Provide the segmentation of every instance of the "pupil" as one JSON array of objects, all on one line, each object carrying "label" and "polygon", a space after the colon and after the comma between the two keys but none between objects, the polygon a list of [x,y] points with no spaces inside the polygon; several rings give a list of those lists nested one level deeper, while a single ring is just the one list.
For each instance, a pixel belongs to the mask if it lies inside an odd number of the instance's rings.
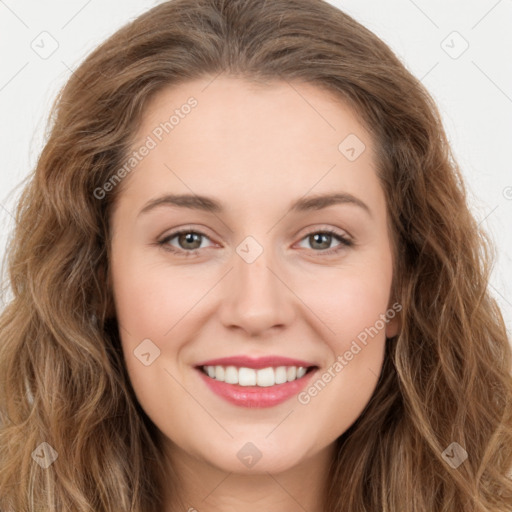
[{"label": "pupil", "polygon": [[[196,238],[196,244],[198,239],[200,235],[199,235],[195,233],[187,233],[183,235],[182,236],[182,240],[183,238],[185,239],[184,242],[185,244],[194,242],[194,238]],[[200,245],[200,241],[198,246],[197,244],[197,247],[192,247],[194,250],[194,248],[198,248]]]},{"label": "pupil", "polygon": [[[320,237],[325,237],[327,240],[328,241],[323,244],[325,246],[320,248],[328,248],[330,240],[331,235],[318,233],[318,234],[313,235],[314,242],[316,243],[317,239]],[[321,242],[320,243],[322,246]]]}]

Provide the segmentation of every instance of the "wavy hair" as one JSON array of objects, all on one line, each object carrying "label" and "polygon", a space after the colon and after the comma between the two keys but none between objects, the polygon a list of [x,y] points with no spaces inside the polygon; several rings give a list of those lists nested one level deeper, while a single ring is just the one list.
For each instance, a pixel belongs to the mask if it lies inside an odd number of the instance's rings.
[{"label": "wavy hair", "polygon": [[[46,144],[18,199],[14,231],[8,243],[5,284],[12,294],[0,317],[0,509],[4,511],[144,512],[161,511],[163,456],[156,429],[136,400],[123,361],[110,281],[110,215],[121,185],[99,201],[93,192],[110,180],[124,162],[148,101],[163,88],[191,80],[223,74],[257,82],[309,83],[331,92],[350,105],[376,140],[379,178],[386,196],[395,251],[394,296],[402,306],[400,334],[387,340],[383,371],[374,394],[356,422],[337,439],[337,452],[329,472],[325,510],[329,512],[502,512],[512,509],[512,354],[502,315],[487,289],[494,251],[491,240],[478,226],[468,208],[467,193],[433,99],[383,41],[346,14],[322,0],[171,0],[160,4],[122,28],[91,53],[69,79],[52,108]],[[45,470],[35,462],[46,441],[59,458]],[[455,441],[467,451],[467,459],[456,468],[448,462]]]}]

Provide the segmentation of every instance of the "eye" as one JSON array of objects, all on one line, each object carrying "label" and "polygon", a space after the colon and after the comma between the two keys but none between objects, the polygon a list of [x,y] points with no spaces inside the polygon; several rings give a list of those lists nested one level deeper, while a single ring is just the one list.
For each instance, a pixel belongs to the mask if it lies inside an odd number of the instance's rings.
[{"label": "eye", "polygon": [[[206,239],[210,240],[208,236],[201,232],[188,229],[183,229],[168,235],[156,243],[167,251],[188,257],[196,255],[197,251],[202,248],[202,240]],[[335,230],[331,229],[325,229],[309,232],[301,241],[305,240],[309,242],[313,248],[315,246],[320,250],[314,250],[321,256],[334,254],[348,247],[353,246],[353,241]],[[340,243],[332,249],[328,249],[334,239]],[[170,243],[175,239],[177,240],[178,247]]]},{"label": "eye", "polygon": [[[310,243],[312,247],[319,246],[320,251],[313,251],[320,253],[319,256],[329,255],[337,253],[346,248],[353,246],[353,241],[335,230],[331,229],[325,229],[327,230],[313,231],[306,235],[302,240],[305,240]],[[330,246],[333,239],[337,239],[340,243],[333,249],[326,250]]]},{"label": "eye", "polygon": [[[194,255],[197,250],[201,248],[203,238],[209,239],[204,233],[187,229],[184,229],[170,234],[158,242],[158,245],[171,252],[184,254],[185,256]],[[177,248],[169,243],[177,238],[178,248]]]}]

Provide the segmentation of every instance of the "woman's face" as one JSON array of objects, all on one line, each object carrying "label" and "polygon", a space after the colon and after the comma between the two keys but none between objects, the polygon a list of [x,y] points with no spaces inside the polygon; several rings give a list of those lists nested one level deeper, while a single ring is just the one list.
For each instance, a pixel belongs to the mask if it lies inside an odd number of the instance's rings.
[{"label": "woman's face", "polygon": [[376,387],[384,358],[385,338],[396,334],[397,317],[391,303],[392,249],[387,224],[385,197],[377,178],[372,139],[349,108],[328,93],[311,85],[280,82],[261,88],[239,79],[223,77],[192,81],[161,92],[147,108],[124,173],[123,189],[112,217],[112,282],[125,362],[138,401],[167,441],[171,454],[184,453],[229,472],[283,471],[327,452],[334,442],[361,414]]}]

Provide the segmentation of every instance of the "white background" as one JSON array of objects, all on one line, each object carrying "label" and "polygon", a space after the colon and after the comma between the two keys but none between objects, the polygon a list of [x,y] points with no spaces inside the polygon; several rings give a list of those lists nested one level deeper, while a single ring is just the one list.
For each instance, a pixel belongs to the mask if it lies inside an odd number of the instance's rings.
[{"label": "white background", "polygon": [[[421,79],[438,103],[452,147],[465,175],[474,215],[491,234],[496,242],[497,257],[492,276],[491,290],[501,306],[510,335],[512,328],[512,191],[512,0],[445,1],[437,0],[331,0],[330,2],[354,17],[388,43],[415,76]],[[4,252],[6,240],[12,226],[12,212],[20,189],[13,190],[34,166],[43,144],[46,120],[53,100],[70,75],[89,52],[120,27],[160,2],[147,0],[44,0],[0,0],[0,155],[0,257]],[[54,48],[59,45],[50,56],[37,54]]]}]

